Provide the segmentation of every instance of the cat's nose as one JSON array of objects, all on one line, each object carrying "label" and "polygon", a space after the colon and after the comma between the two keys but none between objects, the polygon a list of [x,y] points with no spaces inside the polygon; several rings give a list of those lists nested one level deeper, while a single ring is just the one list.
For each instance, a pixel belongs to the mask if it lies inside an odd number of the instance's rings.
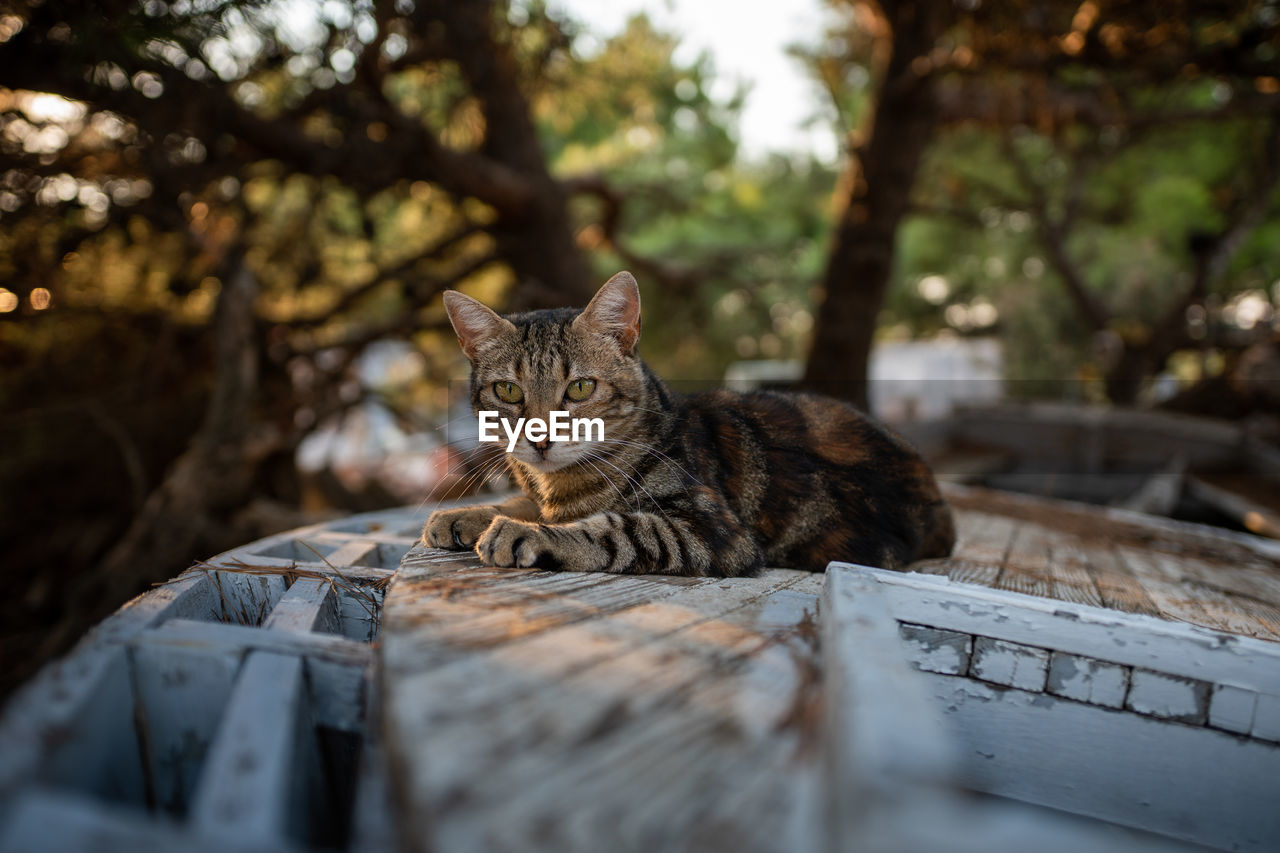
[{"label": "cat's nose", "polygon": [[546,452],[549,447],[549,439],[544,439],[537,442],[533,442],[533,446],[540,456],[545,456]]}]

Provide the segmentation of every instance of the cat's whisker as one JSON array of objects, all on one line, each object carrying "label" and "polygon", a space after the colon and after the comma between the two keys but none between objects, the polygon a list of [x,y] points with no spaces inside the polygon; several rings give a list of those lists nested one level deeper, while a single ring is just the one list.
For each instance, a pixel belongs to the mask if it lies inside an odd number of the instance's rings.
[{"label": "cat's whisker", "polygon": [[663,507],[646,487],[622,469],[615,465],[607,458],[600,456],[597,460],[604,462],[619,471],[633,486],[633,490],[636,486],[647,495],[654,505],[663,515],[669,523],[673,523]]},{"label": "cat's whisker", "polygon": [[581,459],[585,462],[600,475],[600,477],[610,484],[618,495],[623,504],[626,505],[626,498],[614,482],[600,469],[594,464],[588,456],[584,455]]},{"label": "cat's whisker", "polygon": [[651,445],[639,442],[613,438],[604,440],[604,443],[614,443],[639,448],[653,455],[669,467],[673,466],[687,476],[696,484],[700,486],[705,485],[676,461],[666,454]]},{"label": "cat's whisker", "polygon": [[488,482],[501,466],[505,466],[505,458],[499,457],[484,464],[469,474],[458,484],[449,488],[457,488],[464,494],[473,487],[478,488]]},{"label": "cat's whisker", "polygon": [[597,461],[604,462],[612,467],[622,473],[625,480],[631,488],[637,506],[641,505],[641,499],[637,489],[638,481],[610,461],[612,457],[604,453],[597,450],[592,453],[591,457]]}]

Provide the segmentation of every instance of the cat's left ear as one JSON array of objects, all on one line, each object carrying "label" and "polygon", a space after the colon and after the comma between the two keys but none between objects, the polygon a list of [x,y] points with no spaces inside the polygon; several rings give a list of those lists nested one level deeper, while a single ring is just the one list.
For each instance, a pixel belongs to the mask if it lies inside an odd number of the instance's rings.
[{"label": "cat's left ear", "polygon": [[514,325],[478,301],[457,291],[448,290],[443,295],[443,302],[462,349],[469,360],[475,362],[480,348],[488,341],[504,333],[516,331]]},{"label": "cat's left ear", "polygon": [[631,273],[623,271],[613,276],[603,285],[580,315],[573,321],[574,328],[588,328],[611,335],[617,339],[624,355],[633,355],[641,333],[641,306],[638,285]]}]

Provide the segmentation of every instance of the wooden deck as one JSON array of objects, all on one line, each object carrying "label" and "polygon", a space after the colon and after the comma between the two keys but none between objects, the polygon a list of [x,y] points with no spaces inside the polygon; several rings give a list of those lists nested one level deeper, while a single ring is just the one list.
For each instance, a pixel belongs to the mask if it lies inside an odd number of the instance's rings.
[{"label": "wooden deck", "polygon": [[[815,850],[825,745],[820,732],[825,672],[818,619],[824,576],[774,569],[755,579],[662,578],[494,569],[447,552],[418,548],[408,555],[388,595],[382,637],[384,717],[404,838],[421,849],[592,850],[608,838],[612,849]],[[953,488],[961,540],[954,557],[917,567],[966,583],[1152,616],[1272,640],[1280,639],[1280,560],[1239,538],[1102,510]]]},{"label": "wooden deck", "polygon": [[921,562],[912,569],[967,583],[1161,618],[1269,640],[1280,640],[1280,546],[1251,536],[1240,536],[1201,526],[1166,521],[1147,516],[973,488],[947,487],[948,496],[957,514],[958,544],[951,559]]},{"label": "wooden deck", "polygon": [[[825,575],[774,569],[754,579],[681,578],[496,570],[469,556],[413,546],[427,508],[386,511],[281,534],[225,553],[127,605],[17,696],[0,723],[0,853],[32,849],[267,849],[702,850],[734,851],[1076,849],[1169,850],[1168,837],[1243,850],[1277,849],[1280,820],[1272,807],[1280,760],[1280,548],[1264,540],[1107,510],[949,486],[961,533],[956,556],[898,573],[834,564]],[[1015,800],[1104,821],[1080,824]],[[1116,823],[1165,837],[1117,836]],[[993,795],[981,801],[946,794],[961,790]]]}]

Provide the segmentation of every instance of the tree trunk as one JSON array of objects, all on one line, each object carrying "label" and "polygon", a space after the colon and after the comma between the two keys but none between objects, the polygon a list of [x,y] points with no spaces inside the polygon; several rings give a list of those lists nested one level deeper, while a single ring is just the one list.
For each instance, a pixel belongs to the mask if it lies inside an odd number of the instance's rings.
[{"label": "tree trunk", "polygon": [[951,3],[932,0],[905,0],[881,4],[892,37],[891,57],[877,103],[869,140],[850,165],[846,181],[849,193],[838,223],[823,279],[824,299],[818,310],[814,339],[801,386],[849,400],[866,409],[868,398],[867,375],[869,357],[877,319],[891,275],[896,231],[907,208],[918,165],[937,121],[932,81],[927,69],[920,68],[951,18]]},{"label": "tree trunk", "polygon": [[521,72],[511,44],[499,31],[495,17],[503,13],[501,3],[497,12],[491,2],[457,2],[453,0],[428,0],[417,7],[426,22],[441,21],[448,35],[445,49],[461,69],[484,112],[486,127],[482,152],[522,177],[531,191],[529,203],[520,210],[499,210],[499,219],[491,231],[496,240],[499,253],[510,266],[517,280],[507,307],[515,311],[548,307],[585,306],[594,292],[588,266],[575,242],[565,189],[551,175],[528,100],[521,86]]},{"label": "tree trunk", "polygon": [[230,528],[229,517],[250,502],[259,466],[275,447],[272,432],[252,420],[252,407],[258,389],[260,368],[255,335],[254,305],[259,284],[238,250],[228,260],[226,282],[220,294],[214,325],[215,384],[204,420],[184,453],[173,463],[160,485],[150,494],[127,531],[78,589],[59,622],[43,640],[40,657],[47,658],[66,649],[81,632],[151,583],[167,579],[185,567],[194,556],[219,546]]}]

